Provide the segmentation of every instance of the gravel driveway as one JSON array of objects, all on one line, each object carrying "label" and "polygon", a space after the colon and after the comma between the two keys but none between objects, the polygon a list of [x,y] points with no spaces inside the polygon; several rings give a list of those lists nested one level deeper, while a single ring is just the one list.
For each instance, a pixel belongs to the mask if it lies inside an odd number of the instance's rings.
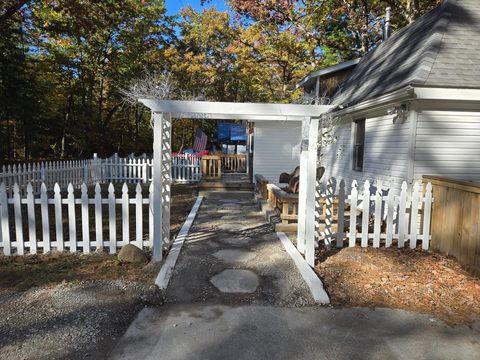
[{"label": "gravel driveway", "polygon": [[100,359],[105,357],[115,339],[123,333],[139,310],[148,305],[160,305],[163,301],[162,293],[154,286],[123,280],[97,280],[58,284],[54,286],[33,288],[22,292],[3,292],[0,296],[0,359],[16,360],[25,359]]}]

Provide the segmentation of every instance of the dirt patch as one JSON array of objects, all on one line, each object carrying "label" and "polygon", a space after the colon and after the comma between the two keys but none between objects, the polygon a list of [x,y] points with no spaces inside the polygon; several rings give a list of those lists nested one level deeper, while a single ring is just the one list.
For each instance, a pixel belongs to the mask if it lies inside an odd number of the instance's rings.
[{"label": "dirt patch", "polygon": [[5,257],[0,257],[0,291],[23,291],[32,287],[49,286],[65,282],[92,280],[113,280],[118,279],[136,281],[144,283],[152,283],[154,274],[144,271],[144,265],[122,263],[118,260],[116,255],[98,254],[87,255],[54,253],[50,255],[40,255]]},{"label": "dirt patch", "polygon": [[354,247],[338,250],[334,249],[319,254],[321,260],[315,269],[317,273],[322,279],[331,298],[332,305],[354,307],[354,306],[394,308],[434,315],[450,324],[470,323],[480,316],[480,280],[463,270],[455,260],[443,255],[416,250],[402,249],[379,249]]},{"label": "dirt patch", "polygon": [[[82,359],[89,358],[100,359],[105,358],[118,338],[125,330],[139,311],[146,306],[163,304],[164,294],[152,283],[159,269],[159,265],[124,264],[117,260],[117,256],[100,253],[88,255],[55,253],[57,254],[7,257],[0,256],[0,342],[0,359]],[[186,218],[195,200],[192,185],[172,186],[171,227],[172,237],[176,235]]]}]

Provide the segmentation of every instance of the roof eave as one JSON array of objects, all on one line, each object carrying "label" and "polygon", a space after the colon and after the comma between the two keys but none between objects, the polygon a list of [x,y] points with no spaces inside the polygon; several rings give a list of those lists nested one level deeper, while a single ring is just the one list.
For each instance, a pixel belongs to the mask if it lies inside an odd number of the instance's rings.
[{"label": "roof eave", "polygon": [[410,85],[387,94],[379,96],[375,98],[363,101],[357,104],[346,107],[340,105],[331,110],[331,114],[333,114],[336,116],[342,116],[347,114],[369,110],[369,109],[379,107],[390,105],[390,104],[404,101],[413,100],[417,98],[414,87]]}]

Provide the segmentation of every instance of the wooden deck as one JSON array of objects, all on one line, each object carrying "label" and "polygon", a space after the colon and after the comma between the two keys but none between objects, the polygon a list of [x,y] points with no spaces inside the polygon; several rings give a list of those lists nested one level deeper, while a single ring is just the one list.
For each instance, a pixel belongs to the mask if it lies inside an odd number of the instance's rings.
[{"label": "wooden deck", "polygon": [[249,174],[235,174],[225,173],[227,174],[222,174],[220,179],[204,179],[200,182],[198,186],[199,190],[206,191],[253,191],[254,185],[250,180]]}]

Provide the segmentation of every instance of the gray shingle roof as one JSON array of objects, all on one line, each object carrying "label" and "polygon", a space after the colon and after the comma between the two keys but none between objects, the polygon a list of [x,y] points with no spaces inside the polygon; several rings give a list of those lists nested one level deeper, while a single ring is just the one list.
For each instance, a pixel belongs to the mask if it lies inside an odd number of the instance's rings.
[{"label": "gray shingle roof", "polygon": [[350,76],[341,86],[333,100],[333,105],[349,106],[393,91],[409,85],[416,86],[448,87],[461,88],[480,88],[480,0],[448,0],[448,1],[399,31],[368,54],[364,56]]}]

